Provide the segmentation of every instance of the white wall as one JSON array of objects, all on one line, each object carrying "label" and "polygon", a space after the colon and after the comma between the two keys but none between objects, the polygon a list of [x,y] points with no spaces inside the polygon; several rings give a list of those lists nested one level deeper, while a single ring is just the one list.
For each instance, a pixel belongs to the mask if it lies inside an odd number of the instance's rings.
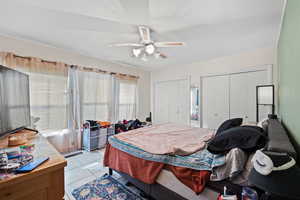
[{"label": "white wall", "polygon": [[138,113],[137,117],[143,121],[149,115],[150,109],[150,72],[142,70],[132,67],[127,67],[90,57],[81,55],[68,51],[29,41],[12,38],[4,36],[0,36],[0,51],[12,52],[19,55],[24,56],[29,56],[36,57],[53,61],[58,61],[70,64],[85,66],[93,67],[97,67],[104,70],[129,74],[136,75],[140,77],[138,83],[139,83],[138,96],[139,100]]},{"label": "white wall", "polygon": [[175,66],[169,67],[164,69],[151,72],[151,110],[153,110],[154,103],[153,94],[152,96],[154,83],[158,81],[162,81],[178,79],[187,78],[187,77],[191,79],[191,84],[199,86],[200,84],[200,76],[229,73],[232,72],[237,72],[257,66],[268,65],[273,65],[273,82],[277,87],[277,73],[276,52],[276,48],[264,48],[248,52],[237,55],[222,57],[215,59],[203,62],[199,62],[181,66]]},{"label": "white wall", "polygon": [[153,96],[152,94],[154,82],[159,81],[179,79],[190,77],[191,79],[191,84],[199,85],[200,77],[206,75],[231,72],[240,71],[253,66],[258,66],[270,64],[273,64],[273,80],[275,85],[277,85],[277,73],[276,52],[276,48],[267,48],[259,49],[237,55],[227,56],[203,62],[199,62],[181,66],[170,66],[161,70],[158,70],[151,72],[151,81],[150,78],[150,72],[131,67],[127,67],[105,61],[56,48],[33,42],[8,37],[4,36],[0,36],[0,51],[6,51],[13,52],[20,55],[37,57],[50,60],[64,62],[70,64],[95,67],[105,70],[136,75],[140,77],[139,82],[139,95],[138,118],[143,119],[150,114],[150,104],[153,109]]}]

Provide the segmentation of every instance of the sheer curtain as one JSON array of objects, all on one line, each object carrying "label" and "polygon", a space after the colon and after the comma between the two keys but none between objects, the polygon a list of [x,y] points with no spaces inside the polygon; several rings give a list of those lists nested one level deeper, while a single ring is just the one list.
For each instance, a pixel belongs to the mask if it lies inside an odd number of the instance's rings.
[{"label": "sheer curtain", "polygon": [[112,114],[111,109],[112,103],[112,79],[111,75],[107,74],[103,74],[94,72],[84,72],[80,71],[79,73],[80,79],[79,84],[81,100],[81,116],[82,120],[89,120],[110,121],[112,118]]},{"label": "sheer curtain", "polygon": [[118,120],[122,120],[124,119],[129,120],[134,119],[136,118],[137,106],[137,81],[135,80],[118,79],[117,82],[117,90],[118,96],[117,94],[118,102],[117,100],[118,108]]},{"label": "sheer curtain", "polygon": [[[8,125],[7,116],[8,114],[6,98],[4,96],[4,92],[7,90],[4,87],[4,77],[2,73],[0,73],[0,131],[1,133],[5,131],[6,130]],[[0,61],[1,64],[1,60]],[[1,59],[1,56],[0,58]]]},{"label": "sheer curtain", "polygon": [[63,129],[67,127],[67,92],[66,94],[67,86],[67,77],[61,76],[48,75],[35,73],[30,73],[30,88],[31,106],[32,116],[41,118],[36,125],[39,130],[58,130]]},{"label": "sheer curtain", "polygon": [[80,149],[81,147],[81,133],[80,135],[81,127],[80,100],[79,79],[79,73],[77,69],[77,66],[71,66],[70,68],[69,66],[68,77],[68,107],[67,111],[68,127],[68,131],[70,132],[71,136],[69,140],[70,144],[69,145],[74,151]]}]

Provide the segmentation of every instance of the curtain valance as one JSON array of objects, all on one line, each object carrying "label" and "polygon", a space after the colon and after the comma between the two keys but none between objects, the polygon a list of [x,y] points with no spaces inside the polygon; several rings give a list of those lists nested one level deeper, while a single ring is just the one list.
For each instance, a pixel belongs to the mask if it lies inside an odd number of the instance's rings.
[{"label": "curtain valance", "polygon": [[[71,65],[60,62],[44,60],[39,58],[31,57],[20,56],[13,53],[7,52],[0,52],[0,64],[9,67],[20,70],[20,71],[32,73],[45,73],[49,74],[67,76],[68,70],[68,69]],[[92,72],[105,74],[109,74],[119,79],[132,80],[138,80],[138,76],[120,73],[105,71],[107,70],[102,70],[95,67],[76,66],[79,71]]]},{"label": "curtain valance", "polygon": [[60,62],[52,62],[32,57],[24,57],[16,55],[12,53],[1,52],[0,54],[1,58],[1,64],[8,67],[19,70],[26,73],[34,73],[49,74],[56,75],[67,76],[68,69],[67,68],[68,65],[65,64]]}]

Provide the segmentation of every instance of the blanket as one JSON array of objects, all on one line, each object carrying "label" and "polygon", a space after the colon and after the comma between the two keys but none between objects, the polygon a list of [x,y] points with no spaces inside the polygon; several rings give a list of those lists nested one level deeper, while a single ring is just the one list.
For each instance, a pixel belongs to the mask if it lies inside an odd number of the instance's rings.
[{"label": "blanket", "polygon": [[109,137],[109,142],[111,146],[117,149],[127,153],[131,155],[145,160],[157,162],[166,164],[179,167],[183,167],[191,169],[200,170],[205,170],[212,171],[213,168],[219,166],[224,165],[225,161],[225,155],[220,155],[212,154],[205,149],[196,152],[192,154],[186,156],[174,155],[166,155],[154,154],[147,152],[140,148],[134,145],[125,142],[120,140],[115,136]]},{"label": "blanket", "polygon": [[114,148],[109,143],[106,147],[104,158],[104,166],[107,166],[113,169],[127,174],[134,178],[135,178],[145,183],[149,184],[153,184],[156,180],[160,173],[163,168],[170,170],[181,182],[193,190],[197,194],[201,193],[205,188],[205,186],[209,179],[211,172],[209,171],[202,171],[179,167],[168,165],[161,163],[141,159]]},{"label": "blanket", "polygon": [[192,128],[188,126],[173,124],[163,124],[155,125],[148,127],[137,129],[127,132],[116,135],[115,138],[125,143],[133,145],[149,153],[157,154],[182,155],[180,156],[190,155],[206,147],[206,142],[210,140],[214,135],[214,131],[210,129],[196,128]]}]

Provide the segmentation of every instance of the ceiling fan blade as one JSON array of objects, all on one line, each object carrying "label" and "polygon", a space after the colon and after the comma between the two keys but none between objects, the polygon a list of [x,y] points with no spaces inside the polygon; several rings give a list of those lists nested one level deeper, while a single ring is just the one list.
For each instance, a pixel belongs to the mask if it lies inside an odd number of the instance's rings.
[{"label": "ceiling fan blade", "polygon": [[138,26],[139,31],[140,35],[141,38],[143,43],[150,43],[151,41],[150,35],[150,31],[149,27],[143,26]]},{"label": "ceiling fan blade", "polygon": [[156,42],[153,44],[157,47],[172,47],[183,46],[186,44],[183,42]]},{"label": "ceiling fan blade", "polygon": [[159,56],[164,59],[166,59],[168,57],[164,54],[159,52]]},{"label": "ceiling fan blade", "polygon": [[120,43],[116,44],[111,44],[108,46],[113,47],[143,47],[144,45],[143,44],[133,43]]}]

